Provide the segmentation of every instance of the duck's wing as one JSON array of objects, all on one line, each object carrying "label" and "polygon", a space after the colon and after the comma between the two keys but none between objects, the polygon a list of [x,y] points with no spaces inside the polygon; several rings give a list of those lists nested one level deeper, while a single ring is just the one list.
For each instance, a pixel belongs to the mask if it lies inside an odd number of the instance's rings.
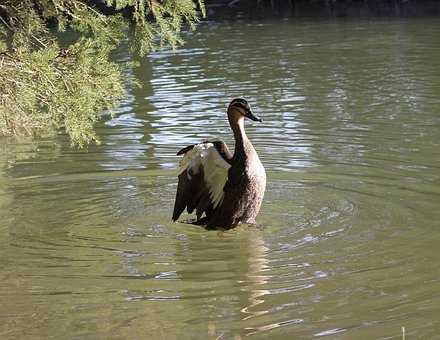
[{"label": "duck's wing", "polygon": [[176,154],[184,156],[180,163],[180,169],[178,179],[178,184],[172,220],[176,221],[185,209],[191,214],[195,209],[198,220],[204,212],[208,216],[223,200],[224,193],[223,189],[227,180],[230,163],[232,157],[225,143],[218,141],[206,142],[189,146],[181,150]]},{"label": "duck's wing", "polygon": [[199,144],[196,144],[185,147],[180,150],[177,154],[178,155],[183,155],[194,148],[196,146],[201,144],[212,143],[217,150],[218,152],[227,163],[231,164],[231,163],[233,156],[226,144],[223,141],[219,140],[215,140],[211,141],[205,141]]},{"label": "duck's wing", "polygon": [[222,157],[228,164],[231,164],[233,156],[231,152],[229,150],[227,146],[224,142],[219,140],[217,140],[210,142],[214,145],[218,152]]}]

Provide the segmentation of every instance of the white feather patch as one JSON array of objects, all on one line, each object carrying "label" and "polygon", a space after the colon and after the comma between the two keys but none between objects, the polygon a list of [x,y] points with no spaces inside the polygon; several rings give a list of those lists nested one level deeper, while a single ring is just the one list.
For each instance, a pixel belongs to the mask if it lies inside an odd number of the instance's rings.
[{"label": "white feather patch", "polygon": [[180,162],[180,166],[179,175],[185,171],[189,179],[194,175],[199,173],[202,168],[205,184],[207,185],[214,208],[218,206],[222,202],[224,194],[223,190],[228,177],[228,171],[230,167],[230,164],[226,162],[216,149],[213,143],[203,143],[195,145],[192,150],[188,151]]}]

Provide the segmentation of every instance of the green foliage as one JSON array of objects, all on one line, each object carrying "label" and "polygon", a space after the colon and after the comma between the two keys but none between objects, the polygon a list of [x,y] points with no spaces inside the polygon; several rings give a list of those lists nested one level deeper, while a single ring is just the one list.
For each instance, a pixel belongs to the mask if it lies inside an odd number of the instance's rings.
[{"label": "green foliage", "polygon": [[[99,120],[104,109],[111,111],[124,94],[122,68],[109,60],[109,54],[130,34],[131,50],[140,57],[153,49],[167,45],[176,46],[183,42],[180,35],[182,26],[187,22],[193,28],[198,20],[197,6],[204,12],[204,1],[182,0],[107,0],[103,1],[67,0],[5,0],[0,5],[0,134],[25,135],[40,135],[56,133],[60,128],[64,128],[71,138],[72,144],[83,146],[93,141],[98,141],[93,125]],[[75,33],[76,39],[71,44],[62,48],[58,33],[67,31]]]}]

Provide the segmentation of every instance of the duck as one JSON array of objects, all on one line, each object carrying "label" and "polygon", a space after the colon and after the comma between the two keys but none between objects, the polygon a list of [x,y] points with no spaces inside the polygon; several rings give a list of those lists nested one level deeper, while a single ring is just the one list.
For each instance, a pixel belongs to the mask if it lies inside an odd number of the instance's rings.
[{"label": "duck", "polygon": [[206,229],[231,229],[241,224],[255,225],[257,216],[262,204],[266,186],[266,172],[255,149],[245,131],[245,118],[262,123],[260,118],[254,115],[248,102],[242,98],[235,98],[230,103],[227,109],[227,116],[235,141],[235,149],[233,155],[229,150],[226,144],[220,140],[206,141],[185,147],[177,152],[177,156],[183,156],[179,164],[178,182],[172,219],[173,222],[177,221],[185,208],[190,215],[195,211],[196,217],[192,224],[205,226]]}]

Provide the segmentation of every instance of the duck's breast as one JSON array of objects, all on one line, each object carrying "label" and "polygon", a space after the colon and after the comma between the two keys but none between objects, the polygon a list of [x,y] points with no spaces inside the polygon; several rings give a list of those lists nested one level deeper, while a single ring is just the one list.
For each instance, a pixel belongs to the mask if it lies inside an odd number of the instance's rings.
[{"label": "duck's breast", "polygon": [[253,191],[260,193],[262,197],[265,191],[266,181],[266,173],[264,168],[258,156],[250,162],[247,167],[246,172],[250,188]]},{"label": "duck's breast", "polygon": [[255,219],[258,214],[260,210],[264,195],[266,186],[266,173],[264,168],[261,162],[255,153],[255,157],[249,158],[247,164],[245,174],[246,179],[245,181],[246,185],[241,202],[245,206],[244,211],[243,222],[248,223],[255,223]]}]

